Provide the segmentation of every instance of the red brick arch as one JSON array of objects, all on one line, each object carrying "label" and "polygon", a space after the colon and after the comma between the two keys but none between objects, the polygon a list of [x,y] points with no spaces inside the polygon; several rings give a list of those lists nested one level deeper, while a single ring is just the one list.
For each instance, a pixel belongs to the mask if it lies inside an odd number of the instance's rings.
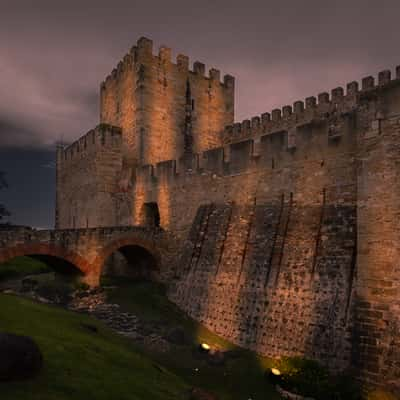
[{"label": "red brick arch", "polygon": [[31,256],[35,255],[50,256],[56,257],[64,260],[72,264],[85,275],[93,274],[95,272],[92,264],[78,254],[63,247],[52,244],[34,243],[30,244],[23,244],[14,246],[0,250],[0,264],[19,256]]},{"label": "red brick arch", "polygon": [[93,263],[100,271],[103,267],[105,262],[113,253],[126,246],[136,246],[141,247],[154,257],[156,264],[157,268],[160,269],[162,264],[162,257],[160,252],[158,246],[156,246],[153,240],[148,239],[141,237],[137,235],[131,235],[114,240],[105,246],[104,247]]}]

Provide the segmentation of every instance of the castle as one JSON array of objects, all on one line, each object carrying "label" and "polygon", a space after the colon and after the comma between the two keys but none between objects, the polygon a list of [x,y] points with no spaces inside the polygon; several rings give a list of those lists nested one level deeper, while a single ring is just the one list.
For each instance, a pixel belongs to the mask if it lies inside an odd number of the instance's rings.
[{"label": "castle", "polygon": [[170,49],[164,47],[154,56],[150,39],[141,38],[100,86],[100,125],[69,146],[57,149],[56,229],[67,229],[134,225],[160,227],[174,234],[179,251],[167,278],[170,298],[191,316],[222,336],[240,345],[269,356],[302,355],[317,359],[335,369],[356,368],[364,382],[387,385],[400,392],[400,67],[392,80],[390,71],[381,72],[376,83],[373,77],[364,77],[360,88],[357,82],[307,99],[234,124],[234,78],[226,74],[221,82],[220,72],[212,68],[206,76],[204,64],[196,62],[190,70],[188,57],[179,54],[173,63]]}]

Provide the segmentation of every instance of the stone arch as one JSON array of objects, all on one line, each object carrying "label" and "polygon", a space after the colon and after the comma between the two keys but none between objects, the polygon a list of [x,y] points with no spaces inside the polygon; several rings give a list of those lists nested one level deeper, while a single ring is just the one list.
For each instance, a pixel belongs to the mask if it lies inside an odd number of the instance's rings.
[{"label": "stone arch", "polygon": [[154,262],[154,271],[160,272],[162,265],[162,255],[159,249],[155,244],[153,240],[141,237],[137,235],[129,235],[129,236],[117,239],[113,241],[103,248],[101,252],[96,259],[94,263],[98,268],[101,274],[105,263],[110,256],[114,253],[126,248],[136,248],[141,249],[153,258]]},{"label": "stone arch", "polygon": [[14,246],[1,250],[0,251],[0,264],[20,256],[48,256],[57,258],[65,261],[76,267],[82,274],[86,276],[95,274],[93,266],[84,258],[78,254],[63,247],[52,244],[33,243],[31,244],[23,244]]}]

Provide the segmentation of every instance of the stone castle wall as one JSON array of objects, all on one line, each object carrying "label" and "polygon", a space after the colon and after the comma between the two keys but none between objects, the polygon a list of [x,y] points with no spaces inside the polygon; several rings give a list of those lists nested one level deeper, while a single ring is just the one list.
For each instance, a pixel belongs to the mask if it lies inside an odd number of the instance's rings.
[{"label": "stone castle wall", "polygon": [[151,39],[142,38],[123,59],[112,73],[101,85],[101,122],[122,127],[124,143],[127,148],[125,154],[130,161],[142,164],[152,164],[165,160],[180,157],[184,142],[185,100],[187,85],[190,86],[191,127],[194,152],[201,152],[221,144],[220,132],[227,125],[234,122],[234,78],[226,75],[221,83],[220,72],[214,68],[209,71],[209,77],[205,76],[205,65],[199,62],[194,62],[193,71],[189,69],[189,58],[179,54],[175,64],[171,59],[171,48],[161,47],[158,55],[153,55]]},{"label": "stone castle wall", "polygon": [[184,158],[143,167],[138,171],[134,195],[135,224],[144,223],[143,205],[151,201],[159,205],[162,225],[178,234],[185,243],[176,282],[170,291],[170,296],[181,308],[219,334],[243,346],[271,356],[302,354],[319,360],[333,368],[357,367],[364,381],[374,385],[390,386],[394,391],[400,391],[399,346],[400,284],[397,263],[399,256],[399,187],[398,153],[400,137],[400,69],[393,81],[388,71],[381,72],[377,86],[372,77],[364,78],[360,90],[355,82],[348,85],[346,95],[340,87],[320,96],[318,102],[313,98],[280,112],[227,128],[223,134],[226,145],[194,156],[189,162]]},{"label": "stone castle wall", "polygon": [[[215,70],[205,79],[202,64],[195,63],[193,72],[189,71],[186,57],[178,56],[177,65],[170,63],[170,51],[164,47],[157,56],[153,56],[150,41],[142,39],[102,86],[102,121],[122,127],[119,138],[85,156],[80,155],[67,165],[65,161],[58,162],[58,218],[60,227],[89,226],[149,224],[149,209],[158,208],[161,227],[174,233],[181,254],[169,292],[170,298],[191,315],[217,333],[238,344],[270,356],[303,355],[317,359],[335,369],[357,367],[365,382],[390,386],[400,391],[399,342],[400,318],[399,243],[399,196],[398,155],[400,132],[400,67],[392,81],[389,71],[380,72],[377,85],[372,77],[364,78],[360,89],[357,81],[323,94],[233,125],[233,80],[228,75],[221,84]],[[188,127],[193,139],[191,151],[186,151],[184,137]],[[58,156],[64,160],[80,144],[81,139]],[[194,106],[188,108],[188,81]]]},{"label": "stone castle wall", "polygon": [[[271,356],[302,354],[318,359],[336,368],[342,368],[350,364],[352,322],[351,315],[354,287],[356,236],[357,167],[355,160],[357,148],[357,133],[354,119],[350,118],[348,129],[339,137],[329,139],[327,121],[310,122],[298,129],[295,147],[288,148],[287,134],[281,132],[261,138],[258,146],[251,140],[229,145],[229,150],[222,148],[207,152],[201,162],[202,170],[194,168],[190,171],[177,173],[173,163],[157,165],[152,176],[146,166],[137,178],[135,195],[139,224],[143,222],[141,218],[142,203],[158,202],[162,224],[179,235],[185,242],[175,285],[170,291],[170,298],[192,316],[219,334],[238,344]],[[224,160],[224,154],[229,153],[229,161]]]},{"label": "stone castle wall", "polygon": [[121,151],[122,141],[120,128],[102,124],[65,149],[58,149],[57,156],[57,187],[56,228],[83,228],[103,226],[114,226],[119,225],[118,215],[116,206],[117,202],[118,182],[120,178],[122,169],[122,155]]}]

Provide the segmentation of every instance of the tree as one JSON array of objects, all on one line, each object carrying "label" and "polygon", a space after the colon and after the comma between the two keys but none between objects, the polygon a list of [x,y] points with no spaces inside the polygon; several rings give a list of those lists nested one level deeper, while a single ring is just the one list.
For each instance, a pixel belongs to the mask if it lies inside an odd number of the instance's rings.
[{"label": "tree", "polygon": [[[9,216],[10,216],[10,213],[3,204],[0,204],[0,223],[4,217]],[[0,172],[0,190],[7,188],[8,186],[7,182],[5,178],[5,173],[1,171]]]}]

